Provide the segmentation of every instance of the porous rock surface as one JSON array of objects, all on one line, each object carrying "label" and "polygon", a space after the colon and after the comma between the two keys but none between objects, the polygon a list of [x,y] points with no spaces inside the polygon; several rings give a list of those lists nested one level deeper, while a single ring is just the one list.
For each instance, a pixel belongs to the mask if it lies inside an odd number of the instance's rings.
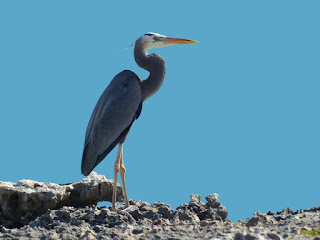
[{"label": "porous rock surface", "polygon": [[320,240],[317,229],[320,229],[320,207],[313,208],[294,212],[287,208],[277,213],[268,212],[267,214],[256,212],[252,218],[232,223],[227,217],[228,213],[225,207],[219,202],[217,193],[206,196],[206,203],[202,203],[200,195],[191,195],[191,201],[187,204],[181,204],[175,211],[168,205],[160,202],[151,204],[141,201],[130,201],[130,207],[126,209],[118,205],[118,212],[113,211],[108,207],[98,207],[94,204],[86,206],[61,206],[60,208],[50,209],[40,216],[19,228],[11,228],[4,226],[0,226],[0,239],[120,239],[206,239],[234,239],[239,240],[262,239],[307,239]]},{"label": "porous rock surface", "polygon": [[[3,225],[7,227],[20,227],[28,223],[37,217],[47,212],[48,209],[58,209],[65,206],[83,207],[92,204],[96,204],[101,201],[110,201],[112,197],[113,180],[108,180],[102,175],[92,172],[90,175],[79,182],[61,185],[53,183],[46,183],[29,180],[21,180],[16,183],[8,182],[0,182],[0,225]],[[117,184],[117,189],[118,199],[123,199],[122,188]]]}]

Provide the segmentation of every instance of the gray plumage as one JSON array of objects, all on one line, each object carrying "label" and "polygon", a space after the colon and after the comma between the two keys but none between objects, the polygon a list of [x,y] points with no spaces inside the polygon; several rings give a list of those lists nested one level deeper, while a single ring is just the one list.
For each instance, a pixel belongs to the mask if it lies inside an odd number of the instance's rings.
[{"label": "gray plumage", "polygon": [[119,142],[121,137],[126,134],[132,124],[139,116],[142,108],[141,85],[139,77],[134,73],[128,70],[126,70],[116,75],[113,79],[103,93],[94,109],[87,128],[81,168],[84,175],[87,176],[104,158]]},{"label": "gray plumage", "polygon": [[156,33],[147,33],[139,38],[135,43],[134,56],[136,61],[139,66],[150,72],[149,76],[146,80],[142,80],[134,73],[128,70],[122,72],[115,76],[103,93],[97,103],[94,109],[89,122],[86,133],[81,168],[83,174],[88,175],[108,154],[118,143],[119,145],[118,153],[114,167],[114,182],[112,202],[112,208],[115,210],[117,177],[119,170],[122,179],[125,202],[125,207],[129,206],[125,182],[125,169],[123,161],[123,144],[133,122],[139,117],[142,107],[142,103],[156,92],[157,92],[163,83],[166,71],[164,59],[155,53],[147,55],[147,50],[153,48],[157,48],[180,44],[196,43],[197,41],[167,37]]}]

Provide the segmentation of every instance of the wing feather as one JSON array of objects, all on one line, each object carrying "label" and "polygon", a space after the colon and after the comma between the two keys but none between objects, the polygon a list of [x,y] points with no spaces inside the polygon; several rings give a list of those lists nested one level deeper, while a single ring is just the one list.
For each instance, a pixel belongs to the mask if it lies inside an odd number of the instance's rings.
[{"label": "wing feather", "polygon": [[139,114],[136,114],[141,111],[142,101],[141,96],[140,79],[136,74],[127,70],[118,74],[110,83],[99,99],[94,109],[87,128],[84,148],[82,160],[82,172],[84,175],[88,175],[118,143],[121,136],[125,131],[129,131],[131,125]]}]

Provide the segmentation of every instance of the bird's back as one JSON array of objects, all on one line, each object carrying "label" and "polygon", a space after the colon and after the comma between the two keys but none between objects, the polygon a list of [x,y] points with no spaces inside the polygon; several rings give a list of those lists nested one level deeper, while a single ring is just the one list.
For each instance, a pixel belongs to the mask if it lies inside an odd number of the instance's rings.
[{"label": "bird's back", "polygon": [[119,142],[121,137],[126,134],[134,120],[137,119],[141,111],[142,104],[140,82],[139,77],[131,71],[125,70],[114,77],[99,99],[93,111],[87,128],[81,166],[83,175],[88,175],[106,156]]}]

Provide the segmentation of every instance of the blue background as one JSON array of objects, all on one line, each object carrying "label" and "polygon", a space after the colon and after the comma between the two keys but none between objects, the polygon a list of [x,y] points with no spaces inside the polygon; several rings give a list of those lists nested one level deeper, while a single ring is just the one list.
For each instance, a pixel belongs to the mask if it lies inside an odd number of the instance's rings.
[{"label": "blue background", "polygon": [[[230,218],[234,221],[252,216],[253,212],[279,211],[288,206],[293,209],[309,208],[319,204],[320,134],[320,94],[320,60],[319,1],[151,1],[0,1],[0,105],[1,109],[0,140],[0,181],[16,181],[23,179],[64,183],[82,180],[80,167],[85,131],[92,111],[100,95],[114,76],[124,69],[130,69],[145,79],[149,74],[135,64],[132,47],[122,51],[143,34],[150,31],[170,36],[199,40],[200,44],[184,45],[152,50],[166,59],[167,73],[165,81],[158,93],[144,103],[141,116],[134,124],[124,146],[124,160],[127,170],[127,185],[129,198],[150,202],[161,201],[176,207],[181,203],[189,202],[190,193],[205,195],[218,192],[221,201],[228,209]],[[94,170],[113,179],[113,166],[116,155],[116,149]]]}]

